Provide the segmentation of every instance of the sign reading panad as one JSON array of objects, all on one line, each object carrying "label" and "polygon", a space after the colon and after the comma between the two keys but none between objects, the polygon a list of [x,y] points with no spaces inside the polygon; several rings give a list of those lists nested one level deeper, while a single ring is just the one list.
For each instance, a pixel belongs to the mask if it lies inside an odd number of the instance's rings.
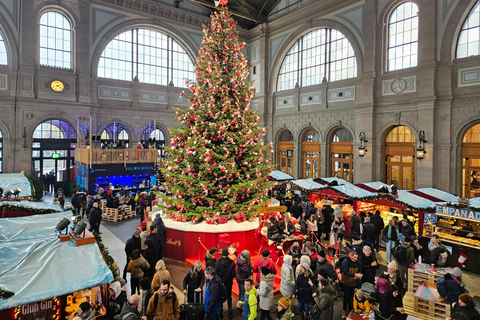
[{"label": "sign reading panad", "polygon": [[440,205],[436,205],[435,208],[437,214],[446,215],[455,217],[460,218],[475,220],[480,220],[480,211],[476,211],[466,208],[459,208],[451,207]]}]

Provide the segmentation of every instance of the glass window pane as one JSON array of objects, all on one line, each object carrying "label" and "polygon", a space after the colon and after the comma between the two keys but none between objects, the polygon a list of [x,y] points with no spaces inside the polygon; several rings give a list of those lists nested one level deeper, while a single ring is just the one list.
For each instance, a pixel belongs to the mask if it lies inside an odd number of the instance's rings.
[{"label": "glass window pane", "polygon": [[[67,68],[71,68],[70,50],[71,51],[70,45],[71,41],[71,25],[67,18],[61,13],[52,11],[48,11],[41,16],[40,23],[40,64],[47,65],[54,67]],[[1,63],[1,41],[0,43],[0,65]]]},{"label": "glass window pane", "polygon": [[465,21],[462,27],[457,43],[456,58],[463,58],[471,56],[475,56],[480,54],[479,45],[480,33],[479,2],[477,1],[476,5],[472,9]]}]

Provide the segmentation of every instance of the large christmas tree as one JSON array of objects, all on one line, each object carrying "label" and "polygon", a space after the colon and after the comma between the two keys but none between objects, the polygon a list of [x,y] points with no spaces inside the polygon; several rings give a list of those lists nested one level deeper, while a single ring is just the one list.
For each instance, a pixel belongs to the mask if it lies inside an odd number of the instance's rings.
[{"label": "large christmas tree", "polygon": [[258,111],[250,109],[250,102],[254,94],[253,83],[245,81],[248,75],[248,69],[243,43],[239,43],[236,24],[226,6],[226,0],[222,0],[217,12],[212,14],[210,24],[204,27],[203,47],[199,51],[195,66],[196,81],[187,83],[191,93],[186,95],[190,107],[186,110],[176,109],[176,115],[181,124],[180,128],[170,130],[171,138],[171,147],[167,149],[168,159],[163,173],[166,179],[167,190],[172,196],[162,196],[168,213],[179,215],[187,219],[198,220],[204,218],[211,222],[214,217],[242,219],[256,213],[258,207],[264,205],[271,182],[267,181],[267,176],[271,169],[266,158],[270,146],[265,146],[263,140],[266,129],[259,124]]}]

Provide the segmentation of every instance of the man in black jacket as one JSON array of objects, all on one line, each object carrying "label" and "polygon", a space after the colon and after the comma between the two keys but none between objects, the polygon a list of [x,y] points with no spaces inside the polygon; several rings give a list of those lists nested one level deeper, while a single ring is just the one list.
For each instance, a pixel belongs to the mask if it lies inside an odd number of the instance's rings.
[{"label": "man in black jacket", "polygon": [[99,202],[94,202],[90,211],[89,218],[90,227],[89,230],[90,232],[95,231],[101,234],[100,230],[99,232],[99,227],[101,222],[102,216],[102,212],[100,208],[99,207]]},{"label": "man in black jacket", "polygon": [[375,248],[375,238],[376,240],[375,231],[375,226],[370,221],[370,217],[366,217],[364,221],[362,239],[366,245],[368,245],[371,249],[372,254],[374,258],[376,257]]},{"label": "man in black jacket", "polygon": [[127,262],[123,273],[123,279],[126,279],[127,271],[127,266],[130,260],[131,260],[132,254],[134,250],[141,250],[141,246],[140,233],[137,229],[133,233],[131,238],[127,240],[125,247],[126,258]]},{"label": "man in black jacket", "polygon": [[72,198],[71,202],[73,207],[76,209],[76,214],[79,215],[80,215],[81,205],[81,196],[79,191],[76,191]]},{"label": "man in black jacket", "polygon": [[206,284],[204,304],[205,315],[204,320],[217,320],[217,315],[221,310],[221,283],[220,285],[221,279],[215,274],[215,270],[211,267],[207,267],[205,270],[205,274]]},{"label": "man in black jacket", "polygon": [[380,215],[380,211],[378,210],[376,210],[375,214],[371,217],[371,221],[372,223],[375,227],[375,231],[374,236],[375,234],[375,239],[374,246],[377,252],[378,252],[379,248],[380,235],[385,226],[384,223],[383,219]]},{"label": "man in black jacket", "polygon": [[323,226],[324,224],[324,228],[323,228],[325,235],[324,239],[329,240],[329,235],[331,227],[331,225],[333,221],[333,212],[334,212],[333,208],[329,205],[324,205],[322,211],[322,213],[324,217],[324,221]]},{"label": "man in black jacket", "polygon": [[303,212],[303,210],[299,203],[299,199],[297,198],[295,199],[290,211],[291,211],[293,217],[298,220],[302,214]]},{"label": "man in black jacket", "polygon": [[[228,313],[230,319],[233,318],[232,301],[232,292],[233,280],[236,276],[235,265],[234,261],[228,257],[228,249],[224,248],[222,250],[222,256],[216,263],[215,269],[215,273],[218,275],[225,286],[227,291],[227,295]],[[219,314],[219,318],[222,319],[223,317],[223,304],[221,310]]]},{"label": "man in black jacket", "polygon": [[350,238],[351,238],[355,235],[359,237],[361,236],[361,229],[360,231],[361,220],[359,216],[357,215],[355,211],[353,211],[352,214],[351,221],[350,234]]}]

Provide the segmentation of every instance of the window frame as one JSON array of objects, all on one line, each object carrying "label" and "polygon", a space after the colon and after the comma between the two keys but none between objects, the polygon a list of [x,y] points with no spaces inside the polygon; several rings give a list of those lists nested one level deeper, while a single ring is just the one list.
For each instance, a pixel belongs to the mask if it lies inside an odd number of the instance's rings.
[{"label": "window frame", "polygon": [[[75,50],[74,27],[73,19],[68,15],[64,12],[57,10],[46,10],[40,14],[39,18],[38,41],[38,53],[39,65],[43,67],[57,68],[61,69],[74,70],[74,54]],[[49,28],[53,28],[56,32],[58,28],[64,32],[69,32],[69,47],[68,51],[64,49],[57,49],[56,46],[53,48],[48,45],[49,38],[47,36],[47,46],[42,48],[42,28]],[[62,16],[69,25],[70,29],[61,28],[54,25],[42,24],[42,20],[44,16],[51,13]],[[55,54],[55,64],[48,64],[48,57],[42,58],[42,49],[46,49],[48,53],[48,51],[53,51]],[[63,65],[59,65],[56,55],[57,51],[69,55],[68,66],[64,65],[68,62],[62,60]],[[56,41],[66,42],[65,38],[59,39],[58,40],[56,36],[53,41],[58,42]],[[47,60],[47,63],[42,63],[43,59]]]},{"label": "window frame", "polygon": [[[480,55],[480,1],[475,1],[477,2],[473,5],[465,19],[464,19],[461,27],[458,36],[455,47],[455,59],[462,59],[466,58]],[[466,42],[464,43],[466,46],[466,55],[461,57],[458,56],[459,46],[464,44],[460,44],[461,38],[466,33]],[[472,15],[477,11],[479,18],[479,23],[472,27],[466,27]],[[468,41],[469,31],[477,28],[477,40],[472,42]],[[477,43],[477,54],[468,54],[469,45],[475,42]]]}]

